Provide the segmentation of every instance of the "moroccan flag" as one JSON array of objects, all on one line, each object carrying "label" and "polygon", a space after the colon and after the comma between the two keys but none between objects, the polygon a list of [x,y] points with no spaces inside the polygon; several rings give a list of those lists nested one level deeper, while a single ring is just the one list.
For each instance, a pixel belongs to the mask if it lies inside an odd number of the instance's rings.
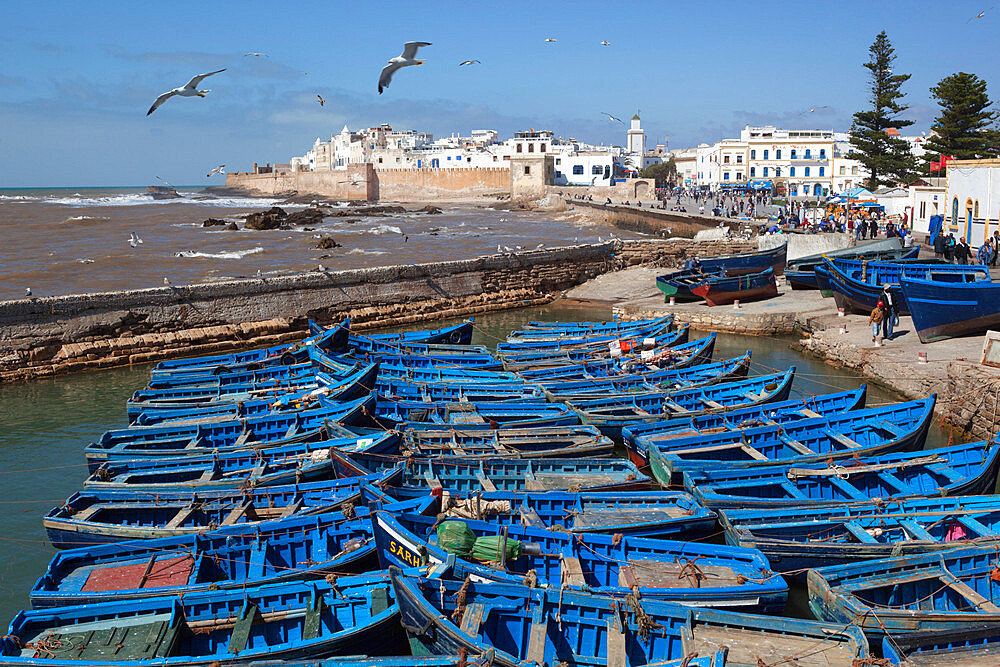
[{"label": "moroccan flag", "polygon": [[939,171],[941,168],[941,163],[937,161],[934,161],[930,162],[930,171],[932,172]]}]

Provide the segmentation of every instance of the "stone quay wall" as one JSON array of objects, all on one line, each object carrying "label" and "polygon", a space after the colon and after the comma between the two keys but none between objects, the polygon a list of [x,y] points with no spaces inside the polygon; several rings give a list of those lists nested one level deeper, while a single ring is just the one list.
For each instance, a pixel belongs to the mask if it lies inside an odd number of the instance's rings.
[{"label": "stone quay wall", "polygon": [[615,253],[616,267],[618,269],[641,265],[669,268],[679,267],[689,258],[694,256],[709,257],[757,251],[756,242],[739,239],[700,241],[682,238],[673,239],[648,239],[624,241]]},{"label": "stone quay wall", "polygon": [[660,236],[692,238],[700,231],[719,228],[720,224],[734,231],[740,230],[740,224],[730,219],[679,212],[620,205],[608,205],[594,201],[566,199],[567,206],[590,211],[600,221],[626,230]]},{"label": "stone quay wall", "polygon": [[594,244],[481,257],[469,260],[310,273],[270,278],[0,302],[0,381],[10,381],[80,370],[146,362],[171,357],[201,355],[274,344],[302,337],[308,317],[328,323],[349,315],[358,329],[404,324],[545,303],[562,291],[612,269],[617,242]]}]

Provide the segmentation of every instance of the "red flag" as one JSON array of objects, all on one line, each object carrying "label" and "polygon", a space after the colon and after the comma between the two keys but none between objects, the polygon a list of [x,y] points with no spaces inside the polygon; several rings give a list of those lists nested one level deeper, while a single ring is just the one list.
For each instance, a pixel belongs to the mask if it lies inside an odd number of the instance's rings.
[{"label": "red flag", "polygon": [[940,162],[936,161],[932,161],[931,163],[930,161],[930,171],[933,172],[938,171],[942,168]]}]

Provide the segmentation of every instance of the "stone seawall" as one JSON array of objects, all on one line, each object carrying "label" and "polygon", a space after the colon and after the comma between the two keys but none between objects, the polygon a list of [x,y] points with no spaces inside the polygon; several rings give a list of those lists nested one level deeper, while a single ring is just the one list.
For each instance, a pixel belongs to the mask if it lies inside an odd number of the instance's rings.
[{"label": "stone seawall", "polygon": [[560,292],[611,269],[616,243],[595,244],[491,256],[467,260],[330,272],[317,272],[273,278],[0,302],[0,382],[86,369],[150,361],[175,356],[204,354],[271,344],[302,336],[308,316],[326,323],[349,315],[360,329],[394,325],[544,303]]},{"label": "stone seawall", "polygon": [[566,204],[571,207],[590,211],[598,220],[622,229],[659,236],[693,238],[699,231],[718,228],[720,224],[735,231],[739,230],[741,225],[729,219],[656,209],[642,209],[633,206],[615,205],[608,205],[596,202],[567,199]]}]

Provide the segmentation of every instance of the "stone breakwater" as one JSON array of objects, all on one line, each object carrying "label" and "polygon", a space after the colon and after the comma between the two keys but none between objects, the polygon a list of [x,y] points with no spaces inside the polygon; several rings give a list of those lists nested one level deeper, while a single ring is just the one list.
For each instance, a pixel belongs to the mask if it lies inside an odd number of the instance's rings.
[{"label": "stone breakwater", "polygon": [[619,242],[603,243],[481,257],[469,260],[310,273],[270,278],[0,302],[0,381],[12,381],[73,371],[152,361],[174,356],[209,354],[278,343],[302,337],[308,317],[327,323],[349,316],[359,329],[397,325],[544,303],[569,288],[611,269]]}]

